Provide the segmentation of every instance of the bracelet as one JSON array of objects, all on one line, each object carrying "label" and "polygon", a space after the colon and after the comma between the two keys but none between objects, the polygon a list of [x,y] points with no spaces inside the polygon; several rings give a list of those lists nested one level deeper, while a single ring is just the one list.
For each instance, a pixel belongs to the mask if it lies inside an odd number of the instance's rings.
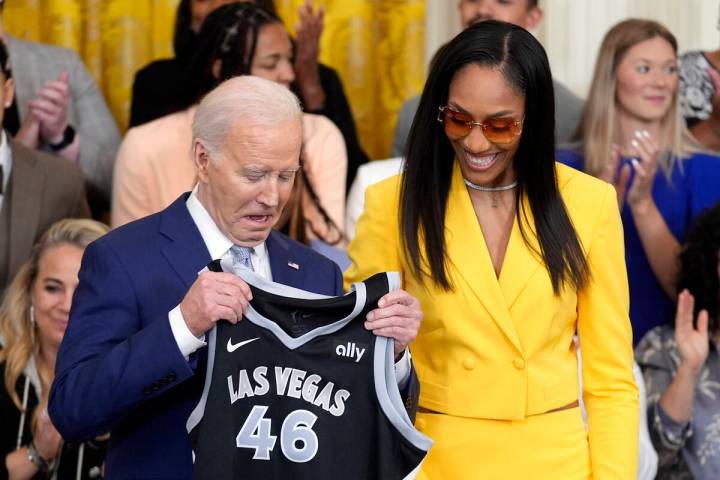
[{"label": "bracelet", "polygon": [[65,129],[63,133],[63,138],[59,143],[53,144],[48,143],[49,148],[55,152],[62,150],[70,145],[74,142],[76,134],[75,130],[72,126],[68,124]]},{"label": "bracelet", "polygon": [[28,460],[32,463],[38,468],[40,472],[45,473],[49,471],[50,467],[50,463],[40,455],[35,446],[32,440],[28,447]]}]

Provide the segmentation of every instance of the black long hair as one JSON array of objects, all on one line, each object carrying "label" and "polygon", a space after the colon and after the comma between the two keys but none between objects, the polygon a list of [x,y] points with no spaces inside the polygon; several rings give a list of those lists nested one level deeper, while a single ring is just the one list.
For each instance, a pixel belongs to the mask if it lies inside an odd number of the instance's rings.
[{"label": "black long hair", "polygon": [[[260,30],[266,25],[277,23],[282,24],[281,20],[276,15],[250,3],[231,3],[214,10],[206,18],[201,27],[192,59],[189,63],[184,75],[185,94],[183,96],[182,109],[196,103],[206,94],[223,81],[241,75],[250,75],[252,60],[254,56]],[[219,78],[213,74],[213,66],[218,59],[222,63]]]},{"label": "black long hair", "polygon": [[[485,21],[470,26],[443,47],[430,71],[409,135],[406,150],[406,168],[401,182],[400,205],[400,229],[404,248],[414,275],[421,279],[426,273],[437,286],[449,291],[453,288],[448,273],[445,237],[445,220],[454,160],[453,148],[437,118],[438,107],[447,104],[450,83],[457,72],[467,65],[474,64],[500,70],[509,84],[525,98],[525,116],[519,145],[513,160],[518,183],[515,209],[524,242],[530,247],[529,235],[537,235],[540,251],[534,251],[542,260],[550,276],[555,294],[567,282],[579,290],[587,283],[590,274],[585,255],[558,189],[555,169],[554,150],[555,111],[552,78],[546,54],[542,46],[529,32],[518,26],[498,21]],[[530,226],[521,199],[526,195],[536,225]],[[427,264],[423,265],[421,251],[426,254]]]},{"label": "black long hair", "polygon": [[688,233],[679,258],[680,266],[676,283],[678,292],[687,288],[695,298],[694,311],[695,320],[700,310],[704,309],[708,311],[709,317],[708,330],[711,334],[717,331],[720,326],[718,317],[720,297],[720,282],[718,268],[718,263],[720,251],[720,202],[712,208],[705,211],[696,217]]},{"label": "black long hair", "polygon": [[[175,55],[179,58],[191,56],[197,37],[197,33],[192,31],[191,27],[192,19],[192,15],[191,0],[180,0],[176,11],[176,15],[173,44]],[[273,0],[255,0],[253,3],[259,7],[271,13],[277,15]]]}]

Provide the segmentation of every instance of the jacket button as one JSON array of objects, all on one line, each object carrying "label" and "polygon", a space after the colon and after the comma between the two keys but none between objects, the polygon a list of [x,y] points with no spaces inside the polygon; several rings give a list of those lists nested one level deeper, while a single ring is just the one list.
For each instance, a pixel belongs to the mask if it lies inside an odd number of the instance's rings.
[{"label": "jacket button", "polygon": [[521,369],[525,368],[526,363],[522,358],[518,357],[513,360],[513,364],[517,369]]},{"label": "jacket button", "polygon": [[418,420],[417,418],[415,425],[418,431],[424,431],[424,430],[426,427],[426,423],[424,419],[420,418]]},{"label": "jacket button", "polygon": [[472,370],[475,368],[476,364],[475,360],[472,358],[467,357],[469,358],[464,359],[462,363],[463,367],[467,370]]}]

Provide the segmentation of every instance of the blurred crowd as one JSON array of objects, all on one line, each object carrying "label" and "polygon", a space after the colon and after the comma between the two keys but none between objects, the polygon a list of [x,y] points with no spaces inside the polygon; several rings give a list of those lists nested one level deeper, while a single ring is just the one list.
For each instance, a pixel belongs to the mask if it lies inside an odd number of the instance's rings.
[{"label": "blurred crowd", "polygon": [[[297,35],[291,37],[270,1],[179,0],[174,39],[175,58],[154,61],[135,73],[129,130],[122,137],[100,92],[75,52],[53,46],[20,40],[5,32],[0,47],[0,287],[4,293],[0,309],[0,461],[0,478],[32,478],[44,468],[63,478],[100,478],[107,436],[78,444],[64,442],[49,420],[46,408],[58,350],[65,331],[84,247],[110,230],[163,210],[199,182],[191,153],[193,119],[199,102],[220,83],[235,76],[252,75],[276,82],[295,93],[303,105],[301,166],[287,204],[275,228],[333,260],[344,271],[351,263],[346,249],[354,237],[369,186],[405,170],[405,158],[418,152],[411,142],[423,128],[422,96],[407,99],[399,113],[391,158],[369,161],[357,136],[351,107],[337,72],[318,60],[324,13],[309,1],[300,8]],[[647,19],[627,19],[610,28],[600,45],[588,96],[581,99],[557,80],[553,80],[555,127],[553,143],[556,161],[613,185],[623,229],[631,322],[638,383],[642,383],[639,478],[716,479],[720,471],[720,331],[718,306],[720,295],[720,50],[686,52],[666,26]],[[458,0],[463,29],[487,20],[500,20],[533,31],[544,19],[537,0]],[[446,106],[432,119],[469,127],[481,126],[487,137],[509,126],[476,121],[468,112]]]}]

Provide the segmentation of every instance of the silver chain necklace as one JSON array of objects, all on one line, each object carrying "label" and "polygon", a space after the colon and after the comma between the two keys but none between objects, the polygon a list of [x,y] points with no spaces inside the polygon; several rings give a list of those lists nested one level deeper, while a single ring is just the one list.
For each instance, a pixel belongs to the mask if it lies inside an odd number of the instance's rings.
[{"label": "silver chain necklace", "polygon": [[[479,185],[473,183],[466,179],[463,179],[465,185],[473,189],[484,192],[488,192],[493,193],[505,191],[515,188],[518,184],[517,180],[509,184],[497,187],[486,187]],[[491,195],[491,208],[498,208],[499,205],[497,195]]]},{"label": "silver chain necklace", "polygon": [[518,184],[517,180],[509,184],[497,187],[486,187],[479,185],[473,183],[466,179],[463,179],[466,186],[479,191],[486,192],[497,192],[506,191],[515,188]]}]

